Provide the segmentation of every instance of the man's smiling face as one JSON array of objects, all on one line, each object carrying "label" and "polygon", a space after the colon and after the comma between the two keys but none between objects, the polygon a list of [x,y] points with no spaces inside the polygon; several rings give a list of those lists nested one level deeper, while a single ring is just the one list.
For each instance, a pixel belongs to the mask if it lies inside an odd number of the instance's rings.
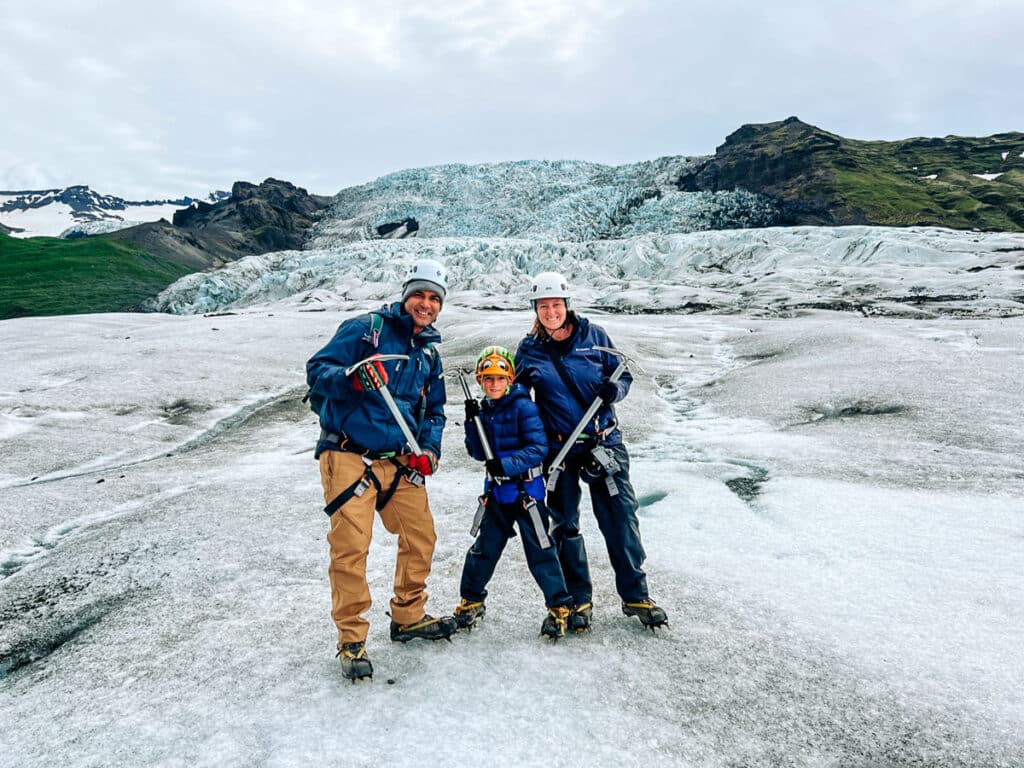
[{"label": "man's smiling face", "polygon": [[441,309],[442,303],[441,297],[435,292],[427,289],[421,289],[413,292],[405,301],[403,308],[412,318],[414,325],[414,333],[418,333],[435,321]]}]

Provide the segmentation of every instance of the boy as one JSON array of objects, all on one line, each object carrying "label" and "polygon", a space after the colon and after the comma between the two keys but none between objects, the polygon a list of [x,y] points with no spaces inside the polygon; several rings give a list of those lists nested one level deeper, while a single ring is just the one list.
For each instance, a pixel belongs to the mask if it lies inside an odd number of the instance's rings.
[{"label": "boy", "polygon": [[[518,523],[528,566],[544,596],[548,610],[540,634],[555,640],[564,636],[572,605],[572,598],[566,587],[557,553],[547,536],[548,517],[544,502],[544,480],[541,464],[547,453],[547,439],[538,410],[524,388],[514,382],[515,373],[512,353],[500,346],[488,346],[477,358],[476,377],[486,396],[482,403],[474,399],[466,399],[466,446],[472,458],[485,462],[487,473],[482,501],[484,512],[475,542],[467,553],[460,586],[461,601],[453,614],[459,628],[470,628],[485,614],[486,586],[509,539],[515,535],[513,524]],[[480,419],[493,458],[488,459],[475,419]]]}]

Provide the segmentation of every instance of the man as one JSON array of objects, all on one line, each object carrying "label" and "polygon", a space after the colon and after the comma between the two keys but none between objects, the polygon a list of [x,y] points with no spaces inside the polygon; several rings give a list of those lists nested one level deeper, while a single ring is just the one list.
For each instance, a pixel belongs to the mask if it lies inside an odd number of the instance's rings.
[{"label": "man", "polygon": [[[439,354],[435,346],[441,337],[433,326],[448,291],[445,267],[433,260],[420,260],[412,267],[404,284],[401,301],[342,323],[332,340],[306,363],[311,400],[319,407],[321,433],[316,450],[330,523],[329,533],[332,616],[338,628],[338,649],[343,675],[353,681],[372,677],[372,666],[364,648],[370,623],[361,616],[372,606],[365,570],[375,509],[389,532],[398,535],[398,549],[391,609],[390,639],[403,642],[416,638],[447,639],[457,628],[452,617],[435,618],[426,613],[426,580],[429,575],[436,537],[423,479],[436,471],[439,458],[446,397]],[[390,393],[395,409],[422,452],[417,456],[385,396]],[[402,355],[405,359],[368,359],[381,355]]]}]

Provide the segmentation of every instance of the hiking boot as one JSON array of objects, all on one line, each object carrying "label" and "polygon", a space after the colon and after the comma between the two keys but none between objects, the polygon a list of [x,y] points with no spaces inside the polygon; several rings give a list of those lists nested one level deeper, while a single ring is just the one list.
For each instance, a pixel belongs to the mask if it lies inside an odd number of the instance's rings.
[{"label": "hiking boot", "polygon": [[575,606],[572,610],[568,622],[568,627],[572,632],[581,633],[590,629],[592,621],[592,603],[588,602]]},{"label": "hiking boot", "polygon": [[641,622],[645,628],[649,628],[653,631],[656,628],[669,625],[666,612],[655,604],[653,600],[646,598],[639,601],[622,603],[622,611],[627,616],[636,616]]},{"label": "hiking boot", "polygon": [[453,617],[445,617],[435,618],[426,613],[420,620],[409,624],[401,625],[392,620],[390,626],[390,640],[404,643],[417,638],[432,640],[438,640],[443,639],[450,640],[450,636],[456,632],[458,628],[456,621]]},{"label": "hiking boot", "polygon": [[560,606],[558,607],[550,608],[547,615],[544,620],[541,629],[541,635],[556,640],[564,637],[568,620],[571,612],[567,606]]},{"label": "hiking boot", "polygon": [[354,683],[358,680],[367,679],[372,679],[373,670],[371,662],[366,655],[364,641],[344,644],[339,644],[337,656],[339,657],[343,676]]},{"label": "hiking boot", "polygon": [[471,601],[463,598],[460,603],[455,609],[453,613],[453,617],[458,629],[470,629],[476,624],[478,620],[484,617],[486,610],[485,606],[483,602]]}]

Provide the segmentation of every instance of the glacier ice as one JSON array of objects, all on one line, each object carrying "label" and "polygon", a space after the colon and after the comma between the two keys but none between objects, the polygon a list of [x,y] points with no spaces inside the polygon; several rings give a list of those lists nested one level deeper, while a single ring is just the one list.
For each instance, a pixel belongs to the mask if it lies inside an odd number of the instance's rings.
[{"label": "glacier ice", "polygon": [[371,306],[393,298],[408,266],[418,258],[435,258],[448,265],[452,287],[449,302],[508,309],[523,307],[528,276],[544,270],[557,270],[568,276],[582,305],[611,311],[630,313],[684,311],[750,312],[776,316],[809,306],[903,316],[930,316],[941,314],[1015,315],[1024,313],[1019,266],[1024,262],[1024,234],[987,234],[931,228],[851,227],[808,227],[719,230],[582,242],[515,238],[419,238],[412,240],[361,240],[305,251],[286,251],[247,257],[215,271],[191,274],[174,283],[147,306],[151,310],[181,314],[224,311],[277,301],[293,305],[336,303]]},{"label": "glacier ice", "polygon": [[[448,264],[453,283],[451,301],[496,308],[521,308],[528,275],[548,269],[568,275],[582,304],[614,312],[745,311],[775,315],[809,307],[855,310],[869,315],[932,316],[939,314],[1020,314],[1024,308],[1018,268],[1024,254],[1024,236],[927,228],[843,227],[775,227],[779,212],[771,199],[742,190],[714,193],[679,192],[676,180],[702,158],[665,157],[650,161],[614,167],[579,161],[529,161],[475,165],[448,165],[399,171],[364,185],[343,189],[310,234],[306,250],[272,253],[246,258],[215,271],[185,276],[146,305],[150,310],[184,314],[231,310],[269,302],[370,305],[391,299],[408,266],[418,258],[436,258]],[[379,240],[377,226],[413,218],[420,227],[414,240]]]}]

